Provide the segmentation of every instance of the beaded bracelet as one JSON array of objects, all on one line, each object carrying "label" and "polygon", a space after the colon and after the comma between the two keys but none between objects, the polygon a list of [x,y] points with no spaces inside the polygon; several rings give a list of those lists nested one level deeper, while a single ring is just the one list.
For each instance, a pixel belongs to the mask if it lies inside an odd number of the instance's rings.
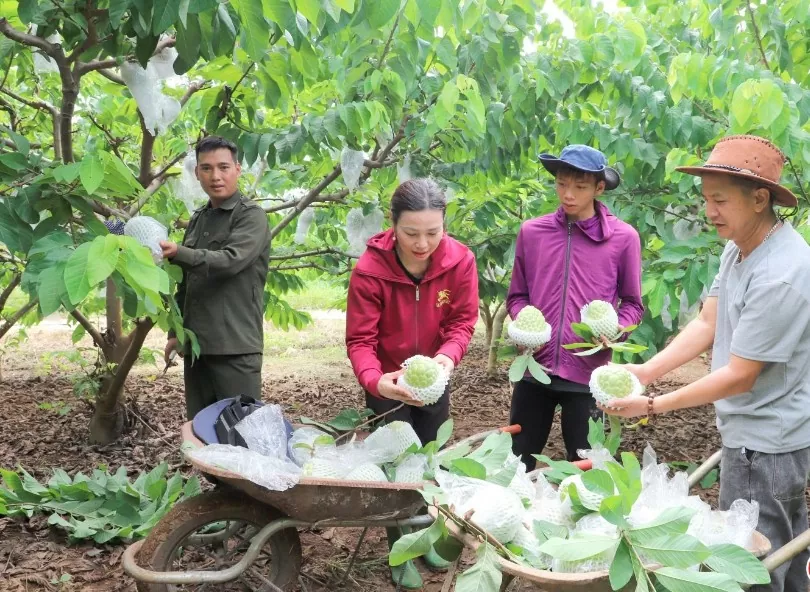
[{"label": "beaded bracelet", "polygon": [[648,425],[652,424],[654,420],[654,395],[650,394],[648,395],[647,414]]}]

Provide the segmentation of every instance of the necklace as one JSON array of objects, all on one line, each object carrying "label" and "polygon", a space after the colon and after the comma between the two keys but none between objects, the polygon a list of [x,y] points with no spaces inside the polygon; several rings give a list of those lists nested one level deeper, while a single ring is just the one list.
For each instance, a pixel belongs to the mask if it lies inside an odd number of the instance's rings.
[{"label": "necklace", "polygon": [[[771,228],[765,236],[761,244],[767,241],[776,229],[781,226],[782,222],[781,220],[777,220],[777,221]],[[735,262],[739,264],[743,259],[742,252],[740,251]]]}]

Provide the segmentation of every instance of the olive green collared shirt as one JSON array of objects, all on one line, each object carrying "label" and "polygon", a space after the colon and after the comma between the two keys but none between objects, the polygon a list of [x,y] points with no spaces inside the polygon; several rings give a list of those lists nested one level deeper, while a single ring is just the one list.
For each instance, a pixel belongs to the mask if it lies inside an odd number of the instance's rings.
[{"label": "olive green collared shirt", "polygon": [[267,216],[260,206],[237,192],[216,209],[210,202],[193,213],[181,245],[172,261],[183,269],[184,277],[178,288],[177,301],[184,318],[184,326],[195,333],[199,342],[201,355],[225,355],[261,353],[263,349],[264,288],[269,267],[270,231]]}]

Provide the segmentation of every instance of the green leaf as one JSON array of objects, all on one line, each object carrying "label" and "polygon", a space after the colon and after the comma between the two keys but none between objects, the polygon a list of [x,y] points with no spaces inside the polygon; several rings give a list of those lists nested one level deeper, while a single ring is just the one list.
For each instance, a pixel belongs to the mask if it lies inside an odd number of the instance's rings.
[{"label": "green leaf", "polygon": [[569,533],[566,527],[541,520],[533,520],[533,529],[536,536],[540,542],[544,542],[553,538],[566,539]]},{"label": "green leaf", "polygon": [[528,367],[530,358],[533,358],[530,352],[517,357],[510,366],[509,373],[509,378],[512,383],[520,382],[523,378]]},{"label": "green leaf", "polygon": [[485,543],[480,545],[476,553],[476,561],[474,565],[458,576],[455,587],[455,592],[482,592],[499,590],[502,582],[502,574],[499,568],[499,561],[497,553],[491,545]]},{"label": "green leaf", "polygon": [[629,534],[633,542],[642,542],[659,539],[665,536],[682,534],[686,533],[691,519],[695,515],[695,510],[684,507],[672,507],[664,510],[656,519],[649,523],[641,526],[630,529]]},{"label": "green leaf", "polygon": [[354,12],[355,0],[334,0],[336,6],[348,13],[351,14]]},{"label": "green leaf", "polygon": [[590,491],[607,496],[611,496],[615,494],[615,489],[613,481],[609,473],[603,470],[597,469],[593,469],[583,473],[581,477],[583,485]]},{"label": "green leaf", "polygon": [[487,476],[487,470],[482,464],[469,458],[460,458],[451,462],[451,472],[473,478],[485,480]]},{"label": "green leaf", "polygon": [[161,0],[154,3],[154,9],[152,21],[152,31],[154,35],[159,35],[164,32],[174,23],[178,20],[179,16],[181,0]]},{"label": "green leaf", "polygon": [[452,436],[453,429],[454,425],[453,419],[449,418],[440,426],[437,433],[436,441],[437,448],[441,448],[449,441]]},{"label": "green leaf", "polygon": [[711,553],[708,548],[693,536],[685,534],[675,534],[642,541],[634,540],[631,532],[631,540],[635,549],[649,559],[662,565],[681,568],[687,568],[701,563],[709,557]]},{"label": "green leaf", "polygon": [[531,455],[537,460],[544,463],[550,467],[550,470],[546,471],[544,474],[547,479],[552,482],[558,483],[566,477],[572,475],[581,474],[584,472],[575,465],[567,461],[556,461],[551,459],[545,455]]},{"label": "green leaf", "polygon": [[592,345],[595,337],[591,330],[586,324],[582,323],[571,323],[571,328],[574,333],[585,340],[589,341],[588,345]]},{"label": "green leaf", "polygon": [[615,538],[608,537],[600,535],[589,535],[577,538],[567,539],[560,539],[556,538],[548,540],[540,546],[539,551],[547,554],[563,561],[581,561],[601,554],[611,549],[617,545],[619,541]]},{"label": "green leaf", "polygon": [[241,36],[243,48],[251,59],[258,62],[262,59],[269,46],[270,28],[264,16],[262,0],[231,0],[231,4],[235,9],[242,25]]},{"label": "green leaf", "polygon": [[665,567],[655,571],[656,579],[671,592],[741,592],[741,588],[734,580],[723,574],[708,572],[699,572],[671,567]]},{"label": "green leaf", "polygon": [[310,425],[338,436],[338,431],[323,422],[319,422],[310,418],[303,416],[299,418],[300,423],[306,425]]},{"label": "green leaf", "polygon": [[376,0],[365,5],[366,16],[369,26],[375,29],[379,29],[392,20],[400,7],[400,0]]},{"label": "green leaf", "polygon": [[711,556],[703,563],[716,572],[722,573],[743,584],[769,584],[772,578],[761,561],[748,551],[736,545],[731,544],[709,545]]},{"label": "green leaf", "polygon": [[393,566],[397,566],[417,557],[424,555],[429,552],[432,547],[439,539],[442,535],[444,526],[440,520],[437,520],[429,527],[403,536],[394,543],[389,554],[389,565]]},{"label": "green leaf", "polygon": [[528,358],[528,369],[531,376],[536,380],[542,384],[550,384],[551,382],[550,378],[546,372],[543,366],[536,361],[533,356],[529,355]]},{"label": "green leaf", "polygon": [[81,163],[79,175],[82,185],[87,193],[92,196],[101,185],[104,179],[104,167],[98,157],[92,154],[84,157]]},{"label": "green leaf", "polygon": [[102,237],[98,237],[92,241],[88,254],[87,278],[90,285],[96,285],[110,276],[117,266],[119,255],[119,242],[117,236],[113,235],[107,235]]},{"label": "green leaf", "polygon": [[64,273],[64,282],[67,292],[71,304],[77,304],[83,300],[89,293],[93,286],[89,282],[88,263],[88,259],[91,247],[91,243],[84,243],[75,250],[66,263]]},{"label": "green leaf", "polygon": [[63,303],[63,298],[66,294],[66,289],[63,276],[65,267],[64,263],[60,263],[53,267],[49,267],[43,270],[39,276],[39,285],[37,293],[39,298],[39,305],[43,318],[57,311]]},{"label": "green leaf", "polygon": [[314,25],[317,25],[318,18],[320,11],[320,2],[317,0],[296,0],[296,8],[308,21]]},{"label": "green leaf", "polygon": [[[586,342],[575,342],[577,343],[567,344],[563,345],[563,348],[567,350],[575,349],[588,348],[593,348],[595,344]],[[600,347],[602,346],[597,346]]]},{"label": "green leaf", "polygon": [[602,517],[610,523],[626,529],[629,525],[626,516],[624,496],[620,494],[604,498],[600,504],[599,512]]},{"label": "green leaf", "polygon": [[618,547],[609,571],[609,578],[611,586],[613,590],[619,590],[628,584],[633,575],[633,566],[628,546],[626,541],[622,539]]}]

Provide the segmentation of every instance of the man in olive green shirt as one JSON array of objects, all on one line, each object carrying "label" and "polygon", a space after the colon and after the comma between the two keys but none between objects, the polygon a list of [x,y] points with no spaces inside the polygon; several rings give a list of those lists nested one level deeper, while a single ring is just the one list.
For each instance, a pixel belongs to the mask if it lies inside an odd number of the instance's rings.
[{"label": "man in olive green shirt", "polygon": [[[261,399],[261,375],[263,343],[264,288],[268,271],[270,244],[270,231],[266,214],[259,205],[241,195],[237,189],[241,167],[236,158],[237,147],[222,137],[209,136],[198,142],[196,175],[210,201],[193,213],[181,245],[168,241],[160,243],[164,257],[183,268],[184,276],[178,288],[177,301],[184,318],[184,327],[194,332],[200,345],[200,356],[193,360],[191,355],[184,355],[184,371],[187,418],[192,419],[197,412],[216,401],[240,395]],[[167,363],[174,349],[181,355],[190,353],[188,345],[181,352],[176,336],[170,333],[165,352]]]}]

